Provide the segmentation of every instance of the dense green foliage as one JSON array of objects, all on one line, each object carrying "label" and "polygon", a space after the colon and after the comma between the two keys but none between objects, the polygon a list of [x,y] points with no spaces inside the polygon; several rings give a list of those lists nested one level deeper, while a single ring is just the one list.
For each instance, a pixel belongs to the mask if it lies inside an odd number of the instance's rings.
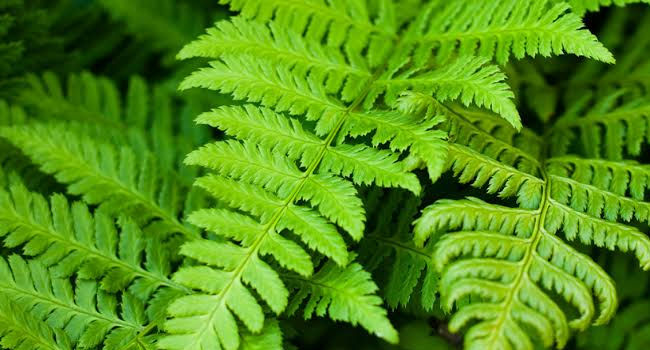
[{"label": "dense green foliage", "polygon": [[644,0],[53,0],[0,0],[0,321],[0,350],[105,350],[387,349],[398,350],[452,349],[501,350],[580,349],[637,350],[650,348],[650,237],[650,102],[649,89],[650,9]]}]

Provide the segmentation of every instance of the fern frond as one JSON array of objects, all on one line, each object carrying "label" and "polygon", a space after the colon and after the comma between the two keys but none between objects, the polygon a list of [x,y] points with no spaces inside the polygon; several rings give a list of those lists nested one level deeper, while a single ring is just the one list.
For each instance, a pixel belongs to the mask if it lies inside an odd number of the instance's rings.
[{"label": "fern frond", "polygon": [[0,191],[0,235],[3,239],[6,247],[23,247],[23,255],[38,257],[39,261],[47,266],[54,265],[55,271],[61,276],[69,276],[74,273],[84,279],[101,279],[100,285],[102,289],[111,292],[117,292],[128,287],[139,299],[146,300],[158,287],[168,287],[183,291],[184,287],[174,283],[167,277],[170,273],[169,255],[163,243],[157,240],[146,239],[136,224],[131,219],[121,219],[119,234],[111,217],[101,212],[92,215],[86,205],[77,202],[70,205],[63,195],[53,195],[49,204],[40,194],[31,193],[14,180],[8,191]]},{"label": "fern frond", "polygon": [[28,76],[29,88],[23,91],[20,101],[30,111],[30,115],[40,119],[57,121],[68,120],[83,122],[100,126],[102,131],[95,136],[101,139],[125,143],[140,152],[150,151],[156,154],[162,166],[170,170],[184,174],[187,169],[178,169],[183,157],[204,140],[182,130],[182,122],[177,120],[177,114],[193,114],[192,107],[186,103],[181,108],[177,108],[171,95],[163,86],[146,84],[143,79],[136,77],[131,78],[125,93],[121,95],[116,85],[112,80],[86,72],[70,75],[63,81],[49,71],[40,76],[32,75]]},{"label": "fern frond", "polygon": [[[327,95],[333,93],[327,89],[327,74],[316,71],[299,79],[294,78],[294,65],[249,54],[235,55],[231,53],[221,55],[221,61],[213,61],[210,68],[204,68],[187,77],[181,85],[181,89],[201,87],[232,94],[237,99],[246,99],[251,102],[258,102],[279,112],[288,112],[293,115],[305,115],[306,120],[317,120],[316,133],[323,136],[335,127],[337,120],[349,113],[346,106]],[[407,89],[437,94],[441,101],[459,99],[466,105],[472,103],[489,108],[500,114],[516,127],[520,127],[519,116],[511,100],[513,96],[503,81],[505,77],[495,66],[487,65],[485,58],[461,58],[452,64],[424,74],[413,76],[409,74],[402,77],[389,77],[370,80],[366,89],[356,89],[352,92],[340,91],[343,101],[348,102],[361,97],[365,100],[364,104],[370,108],[379,95],[385,92],[389,103],[397,98],[398,93]]]},{"label": "fern frond", "polygon": [[[376,13],[372,13],[365,2],[345,2],[337,3],[325,2],[320,0],[300,2],[281,0],[266,1],[258,0],[251,1],[231,0],[225,0],[232,10],[241,12],[242,17],[254,19],[259,22],[268,22],[273,16],[278,23],[289,28],[296,33],[306,33],[305,37],[312,41],[319,41],[325,35],[328,46],[334,46],[346,45],[351,49],[359,49],[369,40],[373,49],[372,61],[378,65],[387,54],[390,47],[386,42],[394,38],[398,29],[395,13],[395,4],[391,1],[379,1],[375,7]],[[347,40],[349,32],[351,39]]]},{"label": "fern frond", "polygon": [[374,294],[378,289],[368,272],[364,271],[362,266],[357,263],[352,263],[343,268],[332,262],[327,262],[318,272],[307,278],[297,275],[283,276],[288,285],[298,290],[287,308],[288,314],[293,314],[306,299],[303,314],[305,318],[309,318],[313,315],[323,316],[327,314],[332,320],[349,322],[353,325],[359,324],[365,329],[381,338],[396,342],[398,334],[387,318],[386,311],[381,307],[382,299]]},{"label": "fern frond", "polygon": [[0,299],[0,346],[7,349],[22,350],[71,350],[70,342],[62,331],[54,331],[46,324],[18,306],[10,303],[8,299]]},{"label": "fern frond", "polygon": [[[592,298],[599,300],[600,310],[596,322],[601,324],[612,316],[617,305],[616,292],[613,283],[607,274],[587,257],[577,252],[563,243],[538,223],[541,219],[538,211],[525,209],[513,209],[473,200],[473,207],[450,201],[432,205],[416,223],[416,239],[426,239],[433,232],[458,231],[453,234],[443,237],[436,245],[434,253],[437,269],[442,272],[441,291],[443,303],[450,310],[463,297],[478,296],[482,302],[474,302],[468,306],[462,306],[451,322],[450,327],[455,330],[463,329],[473,318],[480,322],[471,328],[465,337],[469,347],[500,348],[511,346],[517,349],[526,349],[532,347],[531,338],[540,340],[548,347],[555,341],[560,349],[568,340],[569,328],[586,329],[595,313]],[[579,317],[569,321],[557,303],[544,294],[556,292],[579,311]],[[644,237],[632,237],[636,245],[650,246],[650,241]],[[523,332],[524,325],[537,333]],[[550,212],[544,215],[547,219],[551,216]]]},{"label": "fern frond", "polygon": [[438,276],[432,264],[432,243],[423,248],[418,247],[412,242],[411,223],[417,212],[420,203],[420,199],[404,191],[385,191],[378,189],[372,189],[364,195],[369,221],[373,226],[365,236],[358,249],[359,259],[364,267],[372,273],[379,286],[387,305],[394,309],[400,307],[406,307],[413,302],[425,310],[431,310],[436,299],[436,288]]},{"label": "fern frond", "polygon": [[538,55],[547,56],[568,53],[586,57],[609,63],[615,62],[612,54],[597,41],[596,37],[586,30],[580,18],[569,11],[570,7],[567,3],[544,0],[531,3],[513,0],[481,1],[462,0],[451,2],[430,2],[415,20],[416,25],[407,33],[406,41],[415,49],[415,61],[427,61],[433,54],[438,59],[444,60],[456,54],[461,56],[478,55],[496,59],[501,64],[507,62],[511,54],[518,58]]},{"label": "fern frond", "polygon": [[[589,165],[577,163],[564,163],[560,161],[549,164],[549,179],[553,185],[553,194],[554,200],[569,206],[575,211],[587,213],[591,216],[598,218],[602,217],[610,221],[615,221],[620,218],[628,222],[634,217],[641,221],[650,221],[650,203],[645,202],[640,193],[644,193],[646,178],[645,173],[640,177],[636,177],[634,198],[628,198],[626,194],[628,189],[629,174],[634,173],[635,163],[630,164],[630,169],[625,168],[625,163],[610,163],[620,168],[611,175],[610,168],[604,168],[594,176]],[[606,162],[595,160],[596,167]],[[643,185],[639,185],[639,181],[643,181]]]},{"label": "fern frond", "polygon": [[543,185],[543,181],[536,177],[518,170],[514,168],[481,154],[461,145],[456,144],[449,146],[449,154],[448,169],[451,169],[458,178],[460,183],[469,183],[471,186],[481,188],[487,186],[486,191],[491,194],[496,193],[501,197],[507,197],[516,196],[519,204],[523,207],[528,208],[533,208],[539,205],[540,197],[540,191]]},{"label": "fern frond", "polygon": [[178,217],[183,205],[180,195],[183,191],[183,187],[174,177],[164,176],[157,171],[157,164],[150,154],[139,158],[133,150],[125,146],[118,149],[111,144],[98,142],[92,139],[84,127],[73,123],[33,123],[28,125],[5,127],[0,130],[0,135],[19,148],[37,164],[46,173],[55,175],[57,180],[68,185],[68,191],[72,194],[81,195],[88,204],[101,204],[108,212],[129,214],[140,223],[146,223],[153,220],[159,233],[178,232],[190,237],[196,237],[197,233],[188,227],[180,223]]},{"label": "fern frond", "polygon": [[387,103],[392,104],[402,92],[409,90],[430,95],[435,95],[436,99],[442,102],[458,100],[468,107],[472,103],[493,111],[505,119],[517,129],[522,128],[519,115],[511,100],[514,96],[507,85],[503,83],[506,77],[497,66],[488,64],[490,60],[480,57],[462,56],[452,62],[439,67],[430,67],[428,72],[416,74],[412,70],[400,75],[387,77],[380,77],[371,89],[367,101],[373,101],[383,89]]},{"label": "fern frond", "polygon": [[[274,155],[272,151],[247,143],[241,143],[234,141],[227,141],[210,144],[188,155],[186,160],[187,164],[201,164],[214,169],[221,175],[258,185],[280,196],[286,196],[290,190],[296,186],[301,179],[302,174],[296,166],[286,158]],[[355,189],[350,183],[333,176],[319,175],[306,180],[304,185],[306,188],[303,200],[309,201],[313,207],[317,207],[324,216],[341,226],[355,239],[359,240],[363,232],[365,216],[361,201],[350,193],[355,193]],[[312,151],[318,151],[318,147]]]},{"label": "fern frond", "polygon": [[303,37],[296,32],[288,29],[274,22],[267,25],[238,17],[234,17],[229,21],[221,21],[216,23],[216,27],[208,29],[206,34],[202,35],[199,39],[186,45],[178,54],[178,58],[183,59],[195,57],[218,58],[227,53],[250,54],[271,59],[279,59],[301,70],[319,72],[327,82],[325,89],[329,92],[337,92],[341,90],[343,85],[351,86],[362,85],[371,79],[372,74],[365,66],[357,67],[348,64],[344,55],[338,50],[332,47],[320,45]]},{"label": "fern frond", "polygon": [[[212,68],[199,71],[184,81],[180,88],[187,88],[199,86],[234,94],[236,98],[246,97],[250,100],[293,114],[305,114],[308,120],[320,119],[319,110],[326,114],[321,118],[327,118],[336,113],[344,113],[345,107],[327,99],[325,94],[340,94],[343,101],[349,102],[366,93],[364,105],[371,106],[379,95],[385,92],[387,101],[390,105],[404,89],[412,89],[430,94],[436,92],[440,101],[459,98],[466,104],[473,102],[496,111],[513,123],[517,123],[518,115],[510,100],[512,96],[506,85],[502,83],[505,78],[495,66],[486,66],[487,60],[469,57],[461,59],[454,63],[423,74],[406,73],[398,75],[390,74],[374,78],[369,66],[364,64],[364,58],[358,52],[347,52],[353,64],[348,63],[345,57],[335,48],[319,45],[295,32],[271,22],[271,31],[264,25],[235,18],[232,22],[222,22],[201,39],[188,45],[180,54],[181,58],[200,56],[219,58],[224,62],[212,62]],[[291,82],[285,78],[293,72],[310,77],[303,82]],[[243,69],[243,61],[255,64]],[[235,84],[234,80],[250,82],[246,84]],[[265,49],[259,50],[260,42]],[[265,77],[263,81],[254,78]],[[309,110],[304,107],[313,104]],[[312,95],[307,99],[306,93]]]},{"label": "fern frond", "polygon": [[650,1],[646,0],[568,0],[567,2],[570,4],[572,9],[576,14],[581,15],[585,14],[588,11],[599,11],[601,7],[614,5],[619,6],[624,6],[629,4],[638,3],[646,3],[650,4]]},{"label": "fern frond", "polygon": [[556,142],[552,148],[553,154],[564,154],[571,145],[578,144],[582,153],[591,158],[599,158],[604,157],[611,160],[618,161],[624,159],[626,154],[633,156],[641,155],[642,146],[650,142],[650,105],[647,99],[636,99],[619,106],[614,107],[614,100],[621,94],[613,94],[604,99],[597,105],[584,112],[580,110],[565,114],[554,126],[551,136]]},{"label": "fern frond", "polygon": [[[434,11],[418,17],[413,11],[398,14],[399,4],[392,1],[255,1],[223,0],[242,16],[220,23],[181,51],[180,58],[207,57],[213,61],[184,80],[180,89],[199,87],[226,93],[243,102],[241,107],[222,107],[200,116],[197,121],[225,130],[227,140],[205,146],[189,155],[186,163],[211,169],[214,173],[199,179],[197,183],[227,207],[201,210],[190,216],[192,224],[216,232],[218,239],[189,242],[180,250],[197,263],[180,269],[174,280],[200,292],[180,299],[171,305],[163,345],[173,350],[220,348],[233,350],[240,345],[238,318],[250,332],[258,332],[265,323],[262,301],[277,315],[286,309],[290,294],[281,279],[285,268],[307,280],[311,278],[314,266],[307,248],[332,260],[326,263],[343,270],[349,259],[346,243],[339,232],[339,226],[357,241],[364,227],[363,212],[355,185],[374,185],[405,189],[417,194],[422,188],[412,169],[423,163],[434,181],[444,168],[448,148],[442,141],[446,133],[438,129],[448,115],[410,108],[399,99],[405,91],[430,97],[446,106],[458,103],[460,110],[472,105],[490,110],[518,130],[522,126],[503,72],[491,63],[492,51],[480,58],[469,48],[476,40],[465,40],[442,60],[426,34],[440,29],[434,19],[445,19]],[[566,51],[611,62],[611,55],[583,28],[579,18],[569,13],[565,4],[551,7],[545,0],[528,11],[513,13],[512,18],[540,24],[512,41],[508,38],[501,43],[505,59],[510,55],[507,46],[513,41],[515,52],[558,54]],[[540,170],[513,159],[496,188],[506,196],[515,195],[522,186],[521,198],[544,187],[535,179]],[[494,45],[494,32],[479,38],[483,52]],[[524,10],[523,4],[498,2],[502,14],[513,8]],[[393,333],[380,331],[387,341],[396,341]],[[540,29],[556,31],[551,35],[534,36]],[[509,30],[508,23],[500,23],[498,30]],[[520,178],[507,181],[514,173]],[[214,328],[218,322],[229,326]],[[199,325],[190,330],[185,324]],[[224,252],[217,256],[209,252]]]},{"label": "fern frond", "polygon": [[[257,130],[245,124],[224,128],[231,136],[246,135],[263,140],[253,147],[246,141],[226,141],[207,146],[189,155],[186,161],[214,169],[218,175],[209,175],[198,180],[197,184],[233,208],[249,213],[259,220],[222,210],[198,211],[189,219],[200,227],[213,229],[225,236],[240,240],[242,247],[232,245],[231,249],[239,250],[228,263],[224,256],[216,260],[208,258],[209,250],[200,247],[215,244],[208,241],[186,244],[182,250],[185,255],[225,270],[197,268],[182,270],[178,274],[190,273],[220,276],[222,282],[209,286],[192,286],[217,295],[208,308],[218,311],[220,318],[232,316],[230,309],[253,331],[258,331],[262,325],[263,316],[260,306],[257,313],[239,303],[228,304],[228,300],[248,291],[241,283],[235,290],[232,286],[241,279],[256,289],[274,312],[279,313],[287,306],[288,294],[277,272],[256,256],[270,254],[284,267],[308,277],[313,269],[310,257],[304,249],[278,234],[285,228],[293,232],[309,247],[330,257],[339,264],[344,265],[348,259],[346,245],[336,228],[326,218],[342,225],[355,240],[360,238],[363,227],[363,210],[352,185],[335,174],[350,175],[355,182],[364,183],[372,181],[387,185],[401,183],[414,190],[419,189],[419,184],[413,175],[404,173],[389,152],[367,147],[352,147],[344,144],[329,146],[316,136],[299,127],[296,122],[268,110],[256,110],[252,106],[224,108],[202,117],[204,121],[219,125],[222,114],[227,124],[234,113],[242,115],[244,120],[266,117]],[[229,225],[229,233],[220,226],[227,220],[234,220],[242,225]],[[172,304],[172,312],[178,321],[194,313],[175,312]],[[185,329],[174,327],[175,321],[169,321],[168,328],[175,332],[186,333]],[[303,166],[309,169],[307,174],[293,163],[291,159],[300,159]],[[292,203],[296,200],[305,200],[319,210]],[[192,297],[185,297],[175,303],[180,311],[185,303]],[[178,348],[179,343],[169,339],[170,348]],[[264,146],[275,139],[279,141],[270,148]],[[235,347],[238,343],[232,340],[225,348]],[[294,153],[288,158],[284,157],[290,147]],[[192,283],[190,278],[179,277],[185,283]],[[229,275],[233,282],[226,282]],[[348,213],[341,209],[352,209]],[[277,128],[291,125],[295,127]]]},{"label": "fern frond", "polygon": [[0,294],[5,299],[24,306],[34,316],[45,320],[50,327],[64,330],[72,342],[83,348],[92,348],[102,344],[106,338],[128,338],[136,336],[146,319],[143,304],[137,298],[124,294],[122,298],[122,306],[118,316],[116,296],[99,291],[96,283],[79,279],[74,288],[67,279],[52,277],[45,267],[36,261],[26,261],[15,255],[6,259],[0,259]]},{"label": "fern frond", "polygon": [[[415,221],[415,242],[419,245],[435,243],[433,258],[437,270],[441,273],[440,290],[443,305],[449,310],[458,309],[449,324],[451,331],[465,331],[465,344],[468,349],[533,349],[535,344],[564,348],[572,330],[585,330],[592,322],[598,326],[605,323],[614,315],[617,305],[617,294],[611,277],[588,256],[580,253],[559,238],[561,234],[569,241],[579,239],[581,243],[624,252],[633,252],[643,269],[650,269],[650,238],[628,222],[633,218],[647,222],[650,204],[645,202],[648,172],[645,166],[633,161],[626,161],[584,158],[567,153],[568,147],[561,145],[553,150],[557,137],[542,141],[542,149],[539,154],[525,152],[512,137],[487,139],[501,150],[482,150],[486,136],[466,136],[468,127],[449,131],[455,144],[450,146],[450,162],[457,162],[454,172],[460,183],[474,182],[482,185],[490,181],[487,191],[505,197],[517,195],[518,207],[514,208],[489,203],[473,198],[462,200],[440,200],[422,211],[422,216]],[[520,153],[539,160],[531,174],[515,169]],[[620,147],[618,138],[606,137],[602,142],[605,149]],[[468,149],[479,147],[472,158],[454,153],[456,149]],[[608,110],[615,101],[611,99],[596,106],[595,111]],[[496,160],[506,151],[513,155]],[[451,119],[461,120],[462,114],[457,113]],[[504,173],[504,166],[510,164],[509,173]],[[622,139],[628,130],[620,128]],[[557,155],[550,158],[545,152]]]}]

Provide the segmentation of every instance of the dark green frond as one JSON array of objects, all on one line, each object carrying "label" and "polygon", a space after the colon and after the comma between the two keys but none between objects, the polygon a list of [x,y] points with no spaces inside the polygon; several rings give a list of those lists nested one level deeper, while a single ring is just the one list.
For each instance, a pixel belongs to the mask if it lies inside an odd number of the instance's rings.
[{"label": "dark green frond", "polygon": [[8,247],[21,247],[24,255],[38,257],[39,261],[48,266],[53,265],[58,276],[68,276],[75,274],[84,279],[101,279],[101,288],[110,292],[116,292],[128,288],[144,301],[159,287],[170,287],[184,292],[184,287],[175,284],[167,277],[171,272],[169,253],[165,244],[160,241],[145,238],[139,227],[129,218],[120,219],[120,231],[116,228],[113,218],[101,212],[92,215],[85,204],[77,202],[70,205],[63,195],[53,195],[49,203],[40,195],[28,192],[23,186],[15,182],[6,190],[0,191],[0,234],[4,239],[4,245]]},{"label": "dark green frond", "polygon": [[127,146],[117,147],[108,143],[98,142],[91,138],[93,133],[87,131],[93,129],[72,123],[32,123],[32,124],[2,128],[0,134],[20,149],[36,163],[40,166],[41,170],[56,177],[58,181],[68,185],[68,191],[75,195],[81,195],[88,204],[99,204],[109,212],[130,214],[139,224],[155,220],[154,224],[159,233],[178,232],[190,237],[197,237],[197,232],[179,222],[179,217],[184,205],[181,195],[185,190],[176,177],[160,173],[154,157],[150,154],[139,155]]},{"label": "dark green frond", "polygon": [[[113,337],[126,338],[135,337],[142,328],[146,318],[143,304],[136,298],[127,294],[122,295],[122,305],[118,310],[118,301],[115,296],[101,291],[96,283],[79,279],[74,286],[67,279],[53,277],[43,265],[36,261],[26,261],[17,256],[11,256],[7,259],[0,259],[0,294],[2,298],[21,305],[35,317],[45,320],[50,327],[63,330],[72,343],[82,348],[93,348],[105,342],[105,336],[109,339]],[[142,346],[137,349],[147,349]]]}]

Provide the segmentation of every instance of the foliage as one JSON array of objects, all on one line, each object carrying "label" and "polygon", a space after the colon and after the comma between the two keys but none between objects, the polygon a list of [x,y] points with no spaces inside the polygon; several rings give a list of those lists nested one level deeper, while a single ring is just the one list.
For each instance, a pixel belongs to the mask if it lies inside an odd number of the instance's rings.
[{"label": "foliage", "polygon": [[650,105],[646,55],[650,12],[644,0],[219,0],[138,0],[0,0],[0,265],[0,349],[210,350],[265,349],[450,349],[529,350],[559,348],[647,349],[650,252],[650,164]]}]

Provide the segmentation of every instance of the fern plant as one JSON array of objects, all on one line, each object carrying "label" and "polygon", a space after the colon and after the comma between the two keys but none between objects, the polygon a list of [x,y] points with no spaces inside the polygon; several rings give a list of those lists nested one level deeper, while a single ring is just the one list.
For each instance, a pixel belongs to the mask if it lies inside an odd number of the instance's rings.
[{"label": "fern plant", "polygon": [[[201,115],[198,121],[224,130],[229,139],[210,144],[190,154],[185,163],[209,168],[215,171],[196,182],[231,209],[201,210],[188,217],[191,223],[215,232],[227,241],[216,243],[188,243],[181,248],[181,253],[209,266],[183,267],[176,276],[177,280],[206,294],[186,296],[172,304],[166,330],[171,334],[160,342],[163,348],[178,349],[238,348],[236,316],[253,332],[260,332],[264,318],[263,307],[249,292],[254,289],[273,313],[278,314],[286,308],[289,294],[276,268],[283,267],[305,277],[313,274],[314,265],[307,250],[282,235],[294,234],[304,245],[342,267],[349,263],[347,245],[338,232],[337,225],[356,241],[362,237],[365,215],[353,184],[375,184],[385,187],[400,187],[419,195],[421,184],[409,170],[416,159],[424,163],[432,180],[438,179],[446,152],[442,132],[433,130],[443,119],[434,115],[419,116],[405,108],[396,111],[402,91],[410,90],[445,103],[454,100],[491,109],[519,130],[521,123],[502,73],[488,61],[506,62],[510,56],[570,53],[612,62],[611,56],[568,10],[569,6],[541,1],[529,6],[522,2],[492,1],[481,20],[471,16],[489,2],[429,2],[420,13],[407,13],[402,17],[395,15],[398,4],[391,1],[337,3],[315,2],[309,3],[234,1],[230,6],[244,15],[221,23],[181,51],[179,58],[206,57],[214,59],[209,66],[191,75],[181,84],[181,88],[202,87],[217,90],[254,104],[220,108]],[[361,324],[387,341],[397,342],[397,334],[388,322]],[[465,26],[446,22],[451,15],[468,20]],[[275,268],[259,258],[270,254],[279,265]],[[517,28],[512,35],[499,35],[506,28]],[[329,315],[356,323],[355,317],[333,315]],[[220,258],[211,257],[210,251],[223,252]],[[476,49],[480,40],[492,43]],[[323,298],[321,314],[330,302]]]},{"label": "fern plant", "polygon": [[[91,69],[63,76],[53,63],[9,72],[22,82],[0,106],[0,349],[212,350],[320,348],[413,350],[444,349],[643,348],[646,339],[633,333],[647,329],[645,286],[650,258],[649,222],[648,107],[644,58],[646,17],[641,0],[456,0],[263,0],[179,1],[31,1],[27,14],[47,14],[57,37],[44,32],[38,40],[62,43],[71,66]],[[0,17],[0,38],[16,46],[21,37],[10,30],[22,1],[0,2],[0,11],[14,11]],[[194,41],[189,42],[208,20],[221,19]],[[598,248],[631,253],[629,257],[599,252]],[[84,40],[91,31],[99,32],[96,41]],[[583,23],[599,34],[600,42]]]}]

